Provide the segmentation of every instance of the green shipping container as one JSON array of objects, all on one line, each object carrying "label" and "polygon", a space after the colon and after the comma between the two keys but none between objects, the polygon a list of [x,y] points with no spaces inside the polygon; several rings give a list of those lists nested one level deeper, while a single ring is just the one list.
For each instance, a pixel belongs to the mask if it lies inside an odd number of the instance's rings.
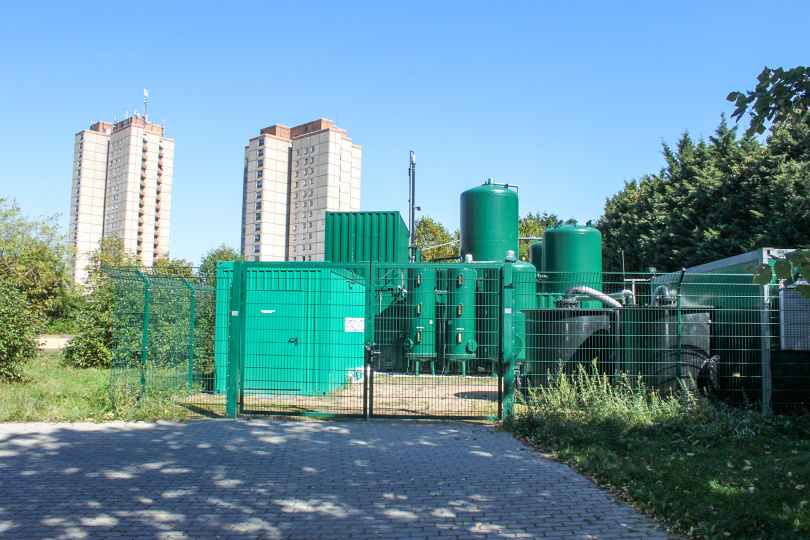
[{"label": "green shipping container", "polygon": [[[245,327],[242,385],[245,395],[271,394],[318,395],[327,394],[349,382],[349,371],[362,373],[365,305],[365,285],[357,275],[342,269],[314,263],[305,267],[274,263],[246,263],[246,276],[243,284],[245,303],[242,311]],[[231,293],[226,272],[222,270],[218,272],[216,365],[218,393],[225,393],[228,354],[227,331],[228,305]]]},{"label": "green shipping container", "polygon": [[391,212],[327,212],[325,219],[325,260],[338,263],[383,262],[409,262],[409,232],[399,212]]}]

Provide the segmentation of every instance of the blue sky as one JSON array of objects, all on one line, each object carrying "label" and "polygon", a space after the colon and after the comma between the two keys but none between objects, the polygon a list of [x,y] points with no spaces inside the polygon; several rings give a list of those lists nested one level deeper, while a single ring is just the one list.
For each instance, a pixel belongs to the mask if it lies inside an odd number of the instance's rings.
[{"label": "blue sky", "polygon": [[142,107],[142,90],[149,87],[149,119],[165,123],[167,136],[175,140],[170,256],[196,261],[209,249],[221,243],[239,247],[242,169],[245,143],[264,127],[277,123],[292,126],[322,117],[335,120],[363,150],[361,210],[398,210],[407,216],[409,150],[417,154],[417,205],[452,230],[458,227],[459,193],[488,179],[521,185],[520,213],[547,212],[584,221],[601,216],[606,198],[620,190],[625,182],[662,168],[661,141],[673,143],[686,130],[694,137],[708,137],[733,106],[724,100],[730,91],[752,89],[763,67],[807,65],[810,38],[802,25],[810,19],[810,2],[308,2],[3,2],[0,11],[0,197],[14,197],[31,217],[59,213],[66,227],[69,204],[73,135],[95,120],[111,121]]}]

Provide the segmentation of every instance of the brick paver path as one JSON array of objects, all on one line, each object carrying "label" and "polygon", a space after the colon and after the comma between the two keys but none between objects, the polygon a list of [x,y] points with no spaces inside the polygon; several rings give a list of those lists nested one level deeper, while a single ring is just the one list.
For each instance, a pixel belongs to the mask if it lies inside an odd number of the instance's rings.
[{"label": "brick paver path", "polygon": [[649,520],[596,488],[592,483],[567,467],[532,452],[509,435],[482,424],[392,421],[322,422],[268,420],[236,421],[203,420],[186,423],[30,424],[0,424],[0,538],[156,537],[165,538],[415,539],[420,538],[551,538],[580,539],[669,538]]}]

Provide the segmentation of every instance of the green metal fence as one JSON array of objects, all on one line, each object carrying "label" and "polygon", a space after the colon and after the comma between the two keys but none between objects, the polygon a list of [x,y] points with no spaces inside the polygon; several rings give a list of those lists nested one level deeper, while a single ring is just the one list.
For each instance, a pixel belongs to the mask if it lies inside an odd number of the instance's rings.
[{"label": "green metal fence", "polygon": [[115,282],[113,338],[111,350],[113,357],[111,374],[113,391],[120,397],[160,396],[174,400],[193,411],[203,414],[224,414],[224,402],[215,398],[216,373],[214,363],[215,289],[211,279],[189,269],[113,267],[104,269]]},{"label": "green metal fence", "polygon": [[[527,312],[527,361],[520,367],[526,387],[545,385],[549,376],[560,371],[571,374],[582,364],[589,373],[625,374],[633,384],[668,393],[685,386],[705,390],[732,404],[758,404],[766,411],[805,407],[810,403],[810,331],[810,304],[792,290],[773,285],[761,286],[752,284],[751,274],[692,273],[677,272],[666,274],[625,274],[577,275],[572,282],[601,283],[597,291],[575,291],[570,295],[560,294],[562,282],[570,289],[572,276],[543,275],[538,285],[538,309]],[[598,300],[600,291],[605,292],[615,304]]]},{"label": "green metal fence", "polygon": [[810,303],[788,288],[752,285],[749,274],[537,274],[531,265],[514,261],[502,263],[441,264],[413,263],[220,263],[215,277],[131,268],[107,269],[116,284],[113,386],[127,393],[160,392],[200,415],[259,414],[497,418],[510,413],[516,390],[528,393],[559,372],[573,374],[581,364],[588,373],[604,373],[667,394],[686,386],[699,388],[734,404],[757,403],[766,411],[804,407],[810,398]]}]

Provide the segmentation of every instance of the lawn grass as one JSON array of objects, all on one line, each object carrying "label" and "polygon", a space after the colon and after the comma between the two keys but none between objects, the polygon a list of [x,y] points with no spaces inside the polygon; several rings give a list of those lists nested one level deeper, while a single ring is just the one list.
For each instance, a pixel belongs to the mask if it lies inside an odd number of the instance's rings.
[{"label": "lawn grass", "polygon": [[753,538],[786,539],[810,538],[810,419],[807,415],[766,418],[753,411],[730,408],[702,396],[690,395],[678,399],[656,397],[643,388],[632,388],[627,380],[612,383],[607,377],[589,378],[581,374],[573,377],[558,376],[551,388],[535,391],[517,407],[514,419],[505,424],[508,429],[626,498],[651,515],[666,520],[672,529],[696,538]]},{"label": "lawn grass", "polygon": [[175,405],[170,395],[151,399],[136,399],[118,395],[115,400],[110,390],[110,373],[108,369],[87,368],[83,369],[66,366],[60,351],[43,351],[34,359],[25,364],[22,371],[26,382],[0,383],[0,422],[29,422],[136,420],[152,421],[163,420],[185,420],[188,416],[188,410]]}]

